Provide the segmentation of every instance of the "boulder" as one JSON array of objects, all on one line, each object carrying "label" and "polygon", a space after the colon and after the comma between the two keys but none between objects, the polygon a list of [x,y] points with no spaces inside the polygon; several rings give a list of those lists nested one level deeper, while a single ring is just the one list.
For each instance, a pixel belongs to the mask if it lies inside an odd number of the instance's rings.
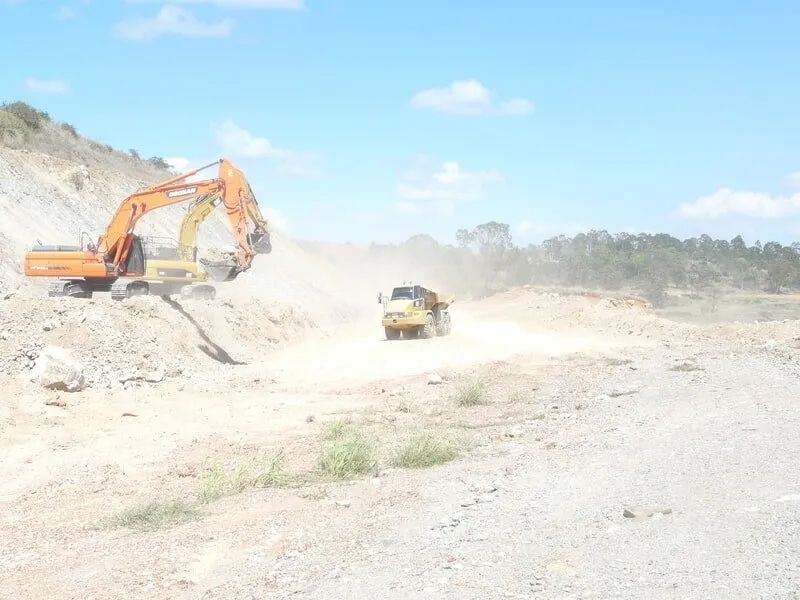
[{"label": "boulder", "polygon": [[443,378],[439,375],[435,373],[431,373],[433,374],[429,374],[427,383],[429,384],[427,385],[439,385],[443,383]]},{"label": "boulder", "polygon": [[76,392],[82,390],[86,387],[86,383],[83,371],[83,365],[72,358],[68,350],[55,346],[46,346],[39,354],[30,373],[31,380],[48,389],[70,392]]},{"label": "boulder", "polygon": [[636,518],[640,519],[658,516],[668,515],[672,513],[672,508],[661,506],[629,506],[624,508],[623,513],[623,517],[628,518]]}]

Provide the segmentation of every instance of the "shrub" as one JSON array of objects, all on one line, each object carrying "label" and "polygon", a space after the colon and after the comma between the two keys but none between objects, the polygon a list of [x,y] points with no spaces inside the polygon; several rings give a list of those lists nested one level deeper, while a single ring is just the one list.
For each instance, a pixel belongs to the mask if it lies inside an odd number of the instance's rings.
[{"label": "shrub", "polygon": [[85,182],[83,173],[76,171],[70,174],[69,179],[76,191],[82,191]]},{"label": "shrub", "polygon": [[69,133],[72,137],[76,138],[78,137],[78,133],[75,127],[72,125],[68,123],[62,123],[61,126],[62,129]]},{"label": "shrub", "polygon": [[26,103],[17,101],[19,102],[6,103],[1,106],[3,110],[19,118],[30,129],[35,131],[41,129],[44,123],[50,121],[48,113],[38,110]]},{"label": "shrub", "polygon": [[133,158],[138,161],[141,160],[140,156],[136,150],[134,149],[129,149],[129,151],[128,151],[132,158]]},{"label": "shrub", "polygon": [[149,159],[148,162],[155,167],[162,170],[167,170],[171,169],[171,165],[161,157],[155,156]]},{"label": "shrub", "polygon": [[398,466],[408,468],[424,468],[448,462],[456,458],[460,450],[459,445],[451,440],[438,436],[430,432],[425,432],[417,435],[406,442],[399,451],[395,461]]},{"label": "shrub", "polygon": [[28,129],[24,121],[15,115],[4,110],[0,110],[0,139],[5,138],[22,138],[26,136]]}]

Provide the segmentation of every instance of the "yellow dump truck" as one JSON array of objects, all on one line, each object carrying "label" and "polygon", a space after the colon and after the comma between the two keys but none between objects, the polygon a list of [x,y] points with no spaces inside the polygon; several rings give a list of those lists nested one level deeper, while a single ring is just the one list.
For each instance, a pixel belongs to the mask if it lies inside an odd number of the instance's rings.
[{"label": "yellow dump truck", "polygon": [[383,317],[382,322],[387,340],[397,340],[402,336],[407,339],[420,337],[425,338],[431,338],[437,335],[442,336],[450,334],[451,330],[451,318],[447,309],[454,301],[454,296],[435,292],[418,285],[409,284],[394,288],[390,296],[379,294],[378,300],[383,306]]}]

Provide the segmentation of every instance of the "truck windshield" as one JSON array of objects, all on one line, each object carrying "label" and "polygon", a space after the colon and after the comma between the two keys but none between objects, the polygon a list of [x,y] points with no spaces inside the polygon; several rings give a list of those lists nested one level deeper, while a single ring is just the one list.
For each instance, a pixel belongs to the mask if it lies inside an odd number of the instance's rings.
[{"label": "truck windshield", "polygon": [[413,287],[410,286],[406,287],[400,287],[394,288],[392,293],[391,300],[406,299],[414,299],[413,294]]}]

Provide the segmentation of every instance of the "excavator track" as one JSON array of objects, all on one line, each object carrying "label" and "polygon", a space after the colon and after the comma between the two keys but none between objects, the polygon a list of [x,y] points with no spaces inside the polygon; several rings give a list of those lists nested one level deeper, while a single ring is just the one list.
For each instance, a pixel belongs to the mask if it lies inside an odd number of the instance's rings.
[{"label": "excavator track", "polygon": [[78,280],[58,280],[51,283],[48,292],[48,297],[63,297],[92,298],[92,291],[85,282]]},{"label": "excavator track", "polygon": [[149,286],[148,282],[136,279],[120,278],[113,283],[110,290],[112,300],[121,301],[136,296],[149,295]]}]

